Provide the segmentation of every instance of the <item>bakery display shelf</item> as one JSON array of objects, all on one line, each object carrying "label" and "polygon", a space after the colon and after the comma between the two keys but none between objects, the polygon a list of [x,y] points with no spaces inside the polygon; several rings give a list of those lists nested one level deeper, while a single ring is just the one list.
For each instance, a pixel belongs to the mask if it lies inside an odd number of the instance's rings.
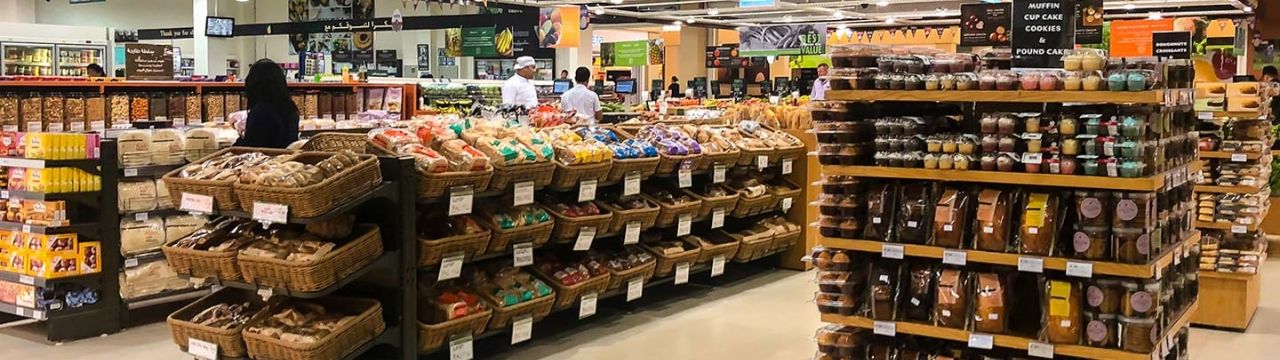
[{"label": "bakery display shelf", "polygon": [[[325,214],[314,217],[299,218],[292,215],[288,216],[287,222],[291,224],[307,224],[326,221],[337,216],[348,214],[355,208],[361,205],[367,201],[374,198],[393,198],[397,189],[389,182],[385,181],[378,185],[374,190],[360,195],[344,202],[336,208]],[[216,214],[241,218],[252,218],[252,214],[242,210],[215,210]]]},{"label": "bakery display shelf", "polygon": [[1198,272],[1200,278],[1209,278],[1244,281],[1259,275],[1259,273],[1226,272],[1218,271],[1210,271],[1202,270]]},{"label": "bakery display shelf", "polygon": [[65,200],[72,200],[81,202],[87,204],[95,205],[99,203],[100,192],[96,191],[83,192],[53,193],[37,192],[17,190],[0,190],[0,198],[7,199],[18,199],[48,201]]},{"label": "bakery display shelf", "polygon": [[[1235,233],[1255,232],[1261,227],[1261,220],[1256,220],[1249,224],[1237,224],[1232,222],[1220,221],[1196,221],[1195,227],[1201,229],[1225,230]],[[1265,214],[1261,217],[1258,219],[1265,218]]]},{"label": "bakery display shelf", "polygon": [[[1116,348],[1103,348],[1069,344],[1053,344],[1053,354],[1091,359],[1132,360],[1148,360],[1158,358],[1162,349],[1157,349],[1151,353],[1141,353],[1131,352]],[[906,334],[965,343],[969,343],[971,334],[980,334],[964,330],[900,321],[887,321],[894,324],[895,334]],[[821,321],[831,323],[867,329],[875,329],[877,321],[864,317],[833,314],[821,314]],[[1198,306],[1198,301],[1194,301],[1183,310],[1164,334],[1157,345],[1161,348],[1169,339],[1177,336],[1177,330],[1189,325],[1191,318]],[[991,336],[993,347],[1020,350],[1026,350],[1032,342],[1045,343],[1034,339],[1010,335],[986,334]]]},{"label": "bakery display shelf", "polygon": [[24,233],[49,234],[63,234],[67,233],[94,234],[100,229],[98,223],[79,223],[71,225],[59,226],[43,226],[4,221],[0,221],[0,229],[23,232]]},{"label": "bakery display shelf", "polygon": [[[546,189],[550,191],[559,192],[565,192],[578,191],[580,185],[576,185],[569,187],[547,187]],[[597,188],[611,186],[620,184],[624,181],[609,181],[598,181],[596,185]]]},{"label": "bakery display shelf", "polygon": [[0,271],[0,281],[36,286],[37,287],[46,287],[52,284],[58,283],[75,282],[80,283],[89,282],[99,279],[101,273],[95,273],[83,274],[54,278],[46,278],[15,273],[7,271]]},{"label": "bakery display shelf", "polygon": [[901,101],[924,102],[989,102],[1012,103],[1095,103],[1118,104],[1130,103],[1139,104],[1165,104],[1167,92],[1186,90],[1157,90],[1117,92],[1107,91],[985,91],[978,90],[962,91],[889,90],[833,90],[826,93],[826,100],[853,101]]},{"label": "bakery display shelf", "polygon": [[1269,151],[1253,152],[1238,152],[1216,151],[1200,151],[1198,155],[1199,159],[1227,159],[1235,161],[1239,161],[1240,157],[1249,160],[1256,160],[1263,156],[1264,154],[1269,155]]},{"label": "bakery display shelf", "polygon": [[1195,185],[1194,190],[1199,193],[1218,193],[1241,194],[1251,194],[1260,192],[1266,184],[1258,185],[1248,186],[1244,185],[1230,186],[1206,185]]},{"label": "bakery display shelf", "polygon": [[1209,120],[1225,118],[1256,119],[1264,118],[1267,116],[1257,111],[1215,111],[1211,112],[1198,112],[1198,118],[1202,120]]},{"label": "bakery display shelf", "polygon": [[1125,178],[1097,176],[1029,173],[967,170],[949,170],[869,166],[849,166],[827,165],[822,168],[823,173],[829,175],[842,175],[869,178],[884,178],[998,184],[1043,186],[1153,192],[1166,188],[1167,177],[1195,170],[1190,166],[1177,168],[1150,176],[1138,178]]},{"label": "bakery display shelf", "polygon": [[37,310],[12,304],[0,302],[0,313],[4,313],[23,317],[34,320],[43,321],[48,319],[47,312],[41,310]]},{"label": "bakery display shelf", "polygon": [[6,65],[32,66],[41,67],[51,67],[53,63],[49,62],[34,62],[30,61],[10,60],[4,60]]},{"label": "bakery display shelf", "polygon": [[184,164],[166,165],[155,165],[135,167],[128,167],[121,169],[122,175],[125,178],[133,178],[152,177],[161,176],[186,165],[185,162]]},{"label": "bakery display shelf", "polygon": [[1047,257],[976,250],[952,249],[937,246],[893,243],[871,240],[855,240],[826,237],[819,237],[819,243],[825,247],[873,253],[881,253],[886,245],[902,245],[906,256],[943,259],[946,251],[958,251],[966,254],[966,262],[1011,266],[1018,266],[1021,258],[1036,258],[1043,259],[1043,269],[1066,271],[1069,263],[1091,263],[1093,275],[1108,275],[1135,278],[1154,278],[1174,262],[1174,257],[1186,255],[1183,248],[1198,245],[1201,235],[1199,231],[1177,243],[1166,247],[1162,253],[1148,264],[1134,264],[1055,257]]},{"label": "bakery display shelf", "polygon": [[[513,195],[514,187],[514,183],[511,186],[505,189],[491,189],[484,191],[474,193],[473,199],[500,197],[506,195]],[[420,204],[447,203],[450,199],[447,194],[433,198],[418,198],[417,201]],[[546,187],[534,187],[534,193],[542,190]]]},{"label": "bakery display shelf", "polygon": [[163,252],[158,249],[132,254],[127,254],[124,258],[124,262],[121,268],[129,268],[137,266],[140,264],[165,258]]},{"label": "bakery display shelf", "polygon": [[194,289],[187,289],[165,292],[124,300],[128,309],[133,310],[163,304],[193,300],[210,294],[214,291],[209,287]]},{"label": "bakery display shelf", "polygon": [[[278,295],[306,299],[313,299],[327,296],[350,284],[376,268],[394,268],[395,258],[398,254],[391,252],[385,252],[371,263],[340,280],[334,284],[322,290],[311,292],[298,292],[283,288],[265,287],[246,282],[213,278],[206,279],[205,283],[227,287],[255,291],[262,296]],[[189,277],[180,275],[181,278],[189,279]]]},{"label": "bakery display shelf", "polygon": [[95,171],[103,162],[99,159],[77,159],[55,160],[32,159],[12,157],[0,157],[0,166],[7,167],[34,168],[38,169],[62,167],[73,167],[82,169]]},{"label": "bakery display shelf", "polygon": [[[491,259],[506,257],[510,257],[514,254],[511,248],[501,252],[486,252],[480,255],[468,258],[464,258],[463,264],[470,264]],[[417,270],[424,272],[436,271],[439,267],[439,264],[435,264],[428,266],[419,266]]]}]

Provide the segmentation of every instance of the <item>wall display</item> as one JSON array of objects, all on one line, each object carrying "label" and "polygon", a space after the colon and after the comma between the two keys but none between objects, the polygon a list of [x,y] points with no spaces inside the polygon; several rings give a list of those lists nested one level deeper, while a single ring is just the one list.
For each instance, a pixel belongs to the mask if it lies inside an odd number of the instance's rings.
[{"label": "wall display", "polygon": [[614,66],[642,66],[647,64],[649,55],[648,50],[649,41],[645,40],[632,41],[618,42],[613,44],[613,54]]},{"label": "wall display", "polygon": [[417,44],[417,64],[426,65],[430,64],[430,49],[431,49],[429,44]]},{"label": "wall display", "polygon": [[1153,52],[1153,56],[1177,59],[1189,59],[1191,54],[1191,32],[1156,32],[1152,34]]},{"label": "wall display", "polygon": [[1174,31],[1174,19],[1161,19],[1159,20],[1112,20],[1111,26],[1110,52],[1113,57],[1143,57],[1152,55],[1152,33],[1159,31]]},{"label": "wall display", "polygon": [[541,47],[548,48],[570,48],[578,46],[578,39],[580,35],[578,7],[574,6],[546,8],[540,9],[537,25],[537,34]]},{"label": "wall display", "polygon": [[446,30],[446,54],[450,57],[457,57],[462,56],[462,28],[451,28]]},{"label": "wall display", "polygon": [[827,45],[859,44],[904,45],[959,44],[960,40],[960,27],[928,27],[909,29],[895,29],[868,31],[855,31],[849,30],[828,32]]},{"label": "wall display", "polygon": [[1013,3],[1012,39],[1013,55],[1013,66],[1019,68],[1060,68],[1063,64],[1060,58],[1075,46],[1069,34],[1073,34],[1074,20],[1070,19],[1074,15],[1072,6],[1064,6],[1060,1],[1018,1]]},{"label": "wall display", "polygon": [[663,39],[659,38],[655,39],[650,39],[648,47],[648,65],[660,65],[664,63],[664,52],[665,48]]},{"label": "wall display", "polygon": [[[321,21],[373,19],[373,0],[323,2],[302,0],[289,0],[287,4],[289,23],[299,23]],[[291,55],[303,50],[325,52],[336,50],[372,50],[373,35],[371,32],[365,32],[334,34],[294,34],[288,31],[268,31],[275,33],[290,33]]]},{"label": "wall display", "polygon": [[184,28],[147,29],[141,29],[136,32],[137,39],[146,40],[180,39],[188,39],[194,37],[194,28],[188,27]]},{"label": "wall display", "polygon": [[234,35],[235,19],[228,17],[216,17],[210,16],[206,18],[205,35],[211,37],[233,37]]},{"label": "wall display", "polygon": [[987,46],[1008,45],[1010,38],[1011,14],[1011,3],[999,3],[997,4],[966,4],[961,6],[960,46]]},{"label": "wall display", "polygon": [[456,66],[456,59],[448,54],[446,48],[437,48],[438,65],[443,66]]},{"label": "wall display", "polygon": [[827,24],[805,24],[800,25],[747,26],[738,28],[740,39],[740,53],[745,56],[796,55],[813,55],[825,53]]},{"label": "wall display", "polygon": [[174,73],[174,58],[172,54],[172,46],[164,45],[140,44],[127,44],[125,48],[125,70],[126,78],[130,80],[172,80]]},{"label": "wall display", "polygon": [[1103,42],[1103,34],[1105,21],[1103,19],[1104,7],[1102,0],[1075,0],[1076,21],[1075,38],[1075,44],[1098,44]]}]

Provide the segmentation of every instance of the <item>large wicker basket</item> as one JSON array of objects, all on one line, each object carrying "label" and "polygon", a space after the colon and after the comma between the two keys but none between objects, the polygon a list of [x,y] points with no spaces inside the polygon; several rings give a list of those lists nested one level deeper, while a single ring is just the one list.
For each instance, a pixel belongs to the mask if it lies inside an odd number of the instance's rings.
[{"label": "large wicker basket", "polygon": [[241,331],[245,325],[229,329],[216,328],[191,322],[196,315],[212,306],[223,303],[251,303],[259,309],[249,316],[256,315],[266,309],[266,304],[258,295],[249,292],[232,289],[224,289],[203,297],[171,314],[166,319],[172,334],[173,341],[185,351],[191,338],[217,344],[218,356],[229,358],[243,357],[247,355],[246,346]]},{"label": "large wicker basket", "polygon": [[238,250],[234,250],[219,252],[176,247],[166,244],[160,248],[164,254],[169,265],[177,274],[194,278],[215,278],[225,280],[237,280],[241,279],[240,269],[237,265],[237,258]]},{"label": "large wicker basket", "polygon": [[738,197],[738,192],[725,188],[729,195],[717,197],[710,197],[704,196],[688,189],[682,190],[694,198],[700,200],[701,204],[696,216],[701,217],[709,216],[714,209],[719,208],[723,208],[726,214],[730,214],[736,205]]},{"label": "large wicker basket", "polygon": [[683,263],[694,263],[698,258],[701,250],[698,246],[692,249],[678,254],[670,255],[666,255],[659,251],[647,245],[642,243],[641,246],[648,251],[654,254],[657,259],[654,276],[660,277],[670,275],[674,270],[676,264]]},{"label": "large wicker basket", "polygon": [[769,207],[768,211],[776,208],[780,208],[783,199],[787,198],[791,198],[791,207],[793,208],[802,204],[800,203],[801,187],[790,180],[786,178],[779,178],[778,181],[783,183],[790,189],[784,189],[779,186],[773,186],[771,191],[773,195],[773,205]]},{"label": "large wicker basket", "polygon": [[325,289],[376,260],[383,251],[383,246],[379,226],[361,224],[356,227],[355,238],[312,262],[300,262],[241,254],[236,258],[245,282],[267,287],[284,288],[292,291],[307,292]]},{"label": "large wicker basket", "polygon": [[624,180],[628,174],[635,173],[639,174],[641,180],[647,179],[655,173],[660,159],[657,157],[646,157],[648,158],[613,159],[613,164],[605,181],[615,182],[619,182]]},{"label": "large wicker basket", "polygon": [[722,164],[727,166],[725,167],[732,167],[736,165],[740,157],[742,152],[736,148],[727,151],[717,152],[704,152],[702,164],[697,167],[699,169],[711,169],[716,164]]},{"label": "large wicker basket", "polygon": [[740,155],[737,162],[738,166],[743,166],[758,167],[758,158],[765,155],[770,163],[777,159],[776,155],[777,155],[776,149],[771,147],[761,148],[751,148],[739,147]]},{"label": "large wicker basket", "polygon": [[[325,214],[341,205],[374,189],[382,180],[377,157],[372,155],[359,155],[359,162],[318,183],[302,187],[278,187],[238,183],[234,187],[242,209],[252,214],[254,202],[260,202],[287,205],[291,217],[313,217]],[[334,154],[325,152],[309,152],[300,154],[295,160],[305,163],[315,163],[325,159]]]},{"label": "large wicker basket", "polygon": [[490,165],[485,171],[452,171],[437,173],[428,172],[421,169],[417,169],[417,193],[420,198],[434,198],[444,195],[450,188],[458,186],[469,186],[477,193],[488,189],[495,171]]},{"label": "large wicker basket", "polygon": [[546,162],[506,166],[494,164],[494,173],[489,185],[489,189],[500,190],[506,189],[516,183],[527,181],[533,181],[535,187],[545,187],[550,185],[556,166],[552,161],[544,161]]},{"label": "large wicker basket", "polygon": [[597,207],[600,207],[603,212],[598,215],[594,215],[574,217],[567,216],[557,211],[551,206],[543,206],[547,211],[555,220],[555,226],[551,236],[553,241],[562,242],[571,241],[576,239],[581,229],[584,228],[594,227],[597,234],[603,234],[610,223],[614,214],[608,211],[597,203]]},{"label": "large wicker basket", "polygon": [[770,246],[772,250],[779,250],[791,247],[794,244],[799,241],[802,231],[795,231],[790,233],[780,234],[775,234]]},{"label": "large wicker basket", "polygon": [[484,332],[486,326],[493,314],[492,310],[487,309],[482,312],[435,324],[426,324],[418,321],[418,349],[420,354],[427,354],[443,347],[451,337],[461,334],[469,334],[477,336]]},{"label": "large wicker basket", "polygon": [[739,196],[736,204],[731,215],[735,217],[744,217],[768,211],[773,209],[776,203],[775,199],[772,192],[767,192],[763,195],[754,198],[750,198],[742,195],[742,189],[733,189],[738,190]]},{"label": "large wicker basket", "polygon": [[593,276],[587,280],[573,285],[562,285],[552,274],[545,274],[538,270],[538,266],[533,266],[532,272],[555,290],[556,298],[551,310],[556,311],[570,308],[576,305],[581,296],[593,292],[598,294],[606,289],[609,282],[610,275],[606,274],[598,276]]},{"label": "large wicker basket", "polygon": [[555,161],[555,169],[552,180],[549,186],[556,189],[576,189],[580,182],[584,181],[593,180],[599,182],[603,182],[607,177],[613,164],[612,158],[604,161],[595,163],[584,164],[568,165]]},{"label": "large wicker basket", "polygon": [[538,224],[525,226],[509,229],[502,229],[490,219],[482,219],[476,222],[482,226],[487,228],[492,232],[492,236],[489,241],[488,252],[493,252],[498,253],[507,251],[511,244],[525,242],[532,242],[534,249],[544,245],[550,240],[551,234],[555,226],[554,217],[552,220]]},{"label": "large wicker basket", "polygon": [[599,206],[614,214],[605,232],[614,233],[624,231],[628,223],[633,222],[638,222],[640,231],[653,227],[660,212],[660,208],[650,199],[646,197],[639,197],[650,206],[640,209],[624,210],[608,202],[604,201],[598,202]]},{"label": "large wicker basket", "polygon": [[682,215],[689,215],[695,218],[701,207],[701,200],[696,200],[679,204],[668,204],[660,202],[646,194],[641,194],[648,200],[658,205],[660,209],[659,215],[655,219],[655,226],[665,227],[675,223]]},{"label": "large wicker basket", "polygon": [[323,305],[326,309],[340,311],[345,314],[355,314],[355,320],[343,323],[316,342],[308,344],[286,341],[261,334],[251,333],[247,329],[273,315],[273,309],[259,313],[249,321],[246,330],[242,332],[247,346],[249,357],[255,359],[275,359],[290,360],[339,359],[380,335],[385,329],[381,304],[376,300],[360,298],[348,298],[332,296],[319,299],[307,300]]},{"label": "large wicker basket", "polygon": [[418,238],[419,266],[429,267],[438,265],[445,255],[463,251],[465,258],[472,258],[485,253],[488,248],[492,234],[491,230],[485,228],[481,233],[452,236],[436,239]]},{"label": "large wicker basket", "polygon": [[746,262],[755,260],[763,256],[772,250],[773,240],[773,236],[768,234],[753,234],[729,233],[723,230],[718,230],[706,235],[710,237],[728,237],[738,240],[740,244],[737,252],[731,258],[736,262]]},{"label": "large wicker basket", "polygon": [[702,247],[694,263],[704,263],[710,261],[717,256],[722,256],[726,259],[732,258],[738,251],[740,243],[735,239],[728,237],[727,239],[735,240],[720,244],[707,243],[701,243],[692,239],[686,238],[684,240],[692,245]]},{"label": "large wicker basket", "polygon": [[328,132],[321,132],[309,138],[305,144],[300,148],[304,151],[314,151],[333,152],[343,150],[350,150],[354,152],[365,154],[376,154],[380,152],[380,149],[376,149],[368,139],[367,135],[356,133]]},{"label": "large wicker basket", "polygon": [[[236,196],[235,185],[238,179],[234,178],[223,180],[204,180],[183,178],[179,175],[185,167],[181,167],[166,174],[162,177],[171,199],[176,202],[180,202],[183,193],[189,193],[210,196],[214,201],[214,208],[221,210],[233,210],[239,208],[240,199]],[[194,166],[227,153],[234,154],[241,154],[255,152],[272,155],[298,154],[294,151],[267,148],[233,147],[217,151],[194,162],[190,166]]]},{"label": "large wicker basket", "polygon": [[658,262],[655,260],[630,269],[621,271],[610,269],[610,276],[608,285],[606,289],[612,290],[618,288],[632,280],[639,278],[647,281],[653,277]]},{"label": "large wicker basket", "polygon": [[480,291],[479,295],[491,304],[489,305],[493,310],[493,315],[490,320],[488,326],[489,331],[498,331],[507,329],[515,318],[521,317],[527,315],[532,315],[533,321],[538,321],[550,314],[556,298],[556,294],[553,287],[552,294],[539,298],[510,306],[500,306],[501,302],[486,292]]},{"label": "large wicker basket", "polygon": [[[654,174],[663,175],[673,174],[683,166],[687,166],[691,170],[696,169],[701,165],[703,154],[679,155],[671,155],[660,152]],[[639,132],[639,127],[628,127],[618,126],[616,128],[620,136],[628,139],[637,138],[635,134]]]}]

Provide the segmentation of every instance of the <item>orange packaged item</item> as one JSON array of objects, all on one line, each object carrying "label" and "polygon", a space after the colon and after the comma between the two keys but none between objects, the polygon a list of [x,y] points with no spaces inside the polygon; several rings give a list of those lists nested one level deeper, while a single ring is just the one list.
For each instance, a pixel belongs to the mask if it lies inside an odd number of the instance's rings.
[{"label": "orange packaged item", "polygon": [[84,242],[79,243],[78,259],[79,269],[79,273],[84,274],[101,272],[101,258],[102,254],[101,247],[101,243],[96,241]]},{"label": "orange packaged item", "polygon": [[1044,256],[1054,255],[1057,230],[1057,216],[1059,204],[1057,195],[1043,193],[1032,193],[1027,195],[1024,210],[1021,215],[1019,238],[1019,253]]},{"label": "orange packaged item", "polygon": [[45,226],[65,226],[67,223],[66,210],[66,205],[64,201],[49,201],[30,200],[22,202],[20,216],[26,224]]},{"label": "orange packaged item", "polygon": [[28,275],[50,279],[70,276],[78,274],[77,262],[78,256],[77,251],[61,251],[43,254],[31,254],[28,260]]},{"label": "orange packaged item", "polygon": [[449,162],[437,152],[421,144],[408,144],[398,148],[398,153],[414,157],[416,166],[423,171],[431,173],[439,173],[449,171]]},{"label": "orange packaged item", "polygon": [[1050,280],[1047,284],[1047,313],[1044,326],[1047,338],[1050,342],[1064,344],[1075,344],[1079,342],[1081,330],[1081,289],[1077,284],[1068,281]]},{"label": "orange packaged item", "polygon": [[998,274],[992,273],[978,273],[977,278],[976,300],[973,312],[974,330],[980,332],[992,334],[1001,334],[1005,332],[1007,320],[1006,313],[1006,291],[1002,280]]},{"label": "orange packaged item", "polygon": [[488,168],[488,157],[483,153],[459,139],[446,141],[441,144],[441,151],[445,157],[449,159],[453,164],[456,171],[482,171]]},{"label": "orange packaged item", "polygon": [[976,242],[975,247],[980,250],[1000,252],[1005,252],[1009,243],[1008,239],[1011,222],[1008,215],[1011,201],[1009,193],[993,189],[985,189],[979,194],[976,226],[974,230]]},{"label": "orange packaged item", "polygon": [[954,188],[950,188],[945,190],[939,199],[935,208],[933,228],[934,232],[934,241],[936,245],[951,248],[962,248],[965,237],[965,229],[969,219],[969,210],[970,197],[969,193]]}]

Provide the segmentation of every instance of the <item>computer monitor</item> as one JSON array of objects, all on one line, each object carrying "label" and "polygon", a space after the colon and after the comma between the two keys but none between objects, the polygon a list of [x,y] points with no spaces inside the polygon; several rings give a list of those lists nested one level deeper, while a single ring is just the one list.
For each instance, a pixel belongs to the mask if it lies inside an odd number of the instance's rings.
[{"label": "computer monitor", "polygon": [[211,37],[234,37],[235,18],[225,17],[220,17],[208,16],[206,19],[206,28],[205,35]]},{"label": "computer monitor", "polygon": [[571,89],[573,85],[572,81],[568,80],[554,80],[553,85],[553,93],[558,94],[562,94],[566,92]]},{"label": "computer monitor", "polygon": [[615,92],[621,94],[634,94],[636,90],[636,80],[632,79],[626,80],[617,80],[615,83]]}]

